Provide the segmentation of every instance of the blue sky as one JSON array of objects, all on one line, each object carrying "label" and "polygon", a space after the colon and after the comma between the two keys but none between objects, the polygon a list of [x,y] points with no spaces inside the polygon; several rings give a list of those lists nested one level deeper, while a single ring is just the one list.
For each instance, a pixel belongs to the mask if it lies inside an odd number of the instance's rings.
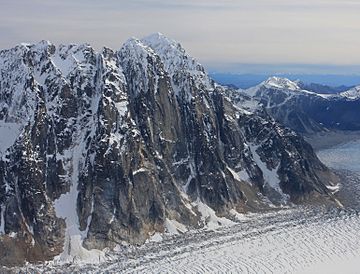
[{"label": "blue sky", "polygon": [[192,0],[105,0],[101,1],[89,0],[0,0],[0,48],[8,48],[22,42],[36,42],[43,39],[49,40],[56,44],[73,42],[78,43],[88,42],[98,49],[105,45],[115,49],[121,47],[122,43],[132,36],[141,37],[154,32],[161,32],[168,36],[181,42],[190,53],[211,70],[238,72],[245,70],[270,70],[280,73],[285,71],[296,73],[300,70],[310,73],[324,73],[329,72],[343,74],[360,74],[360,1],[344,0]]}]

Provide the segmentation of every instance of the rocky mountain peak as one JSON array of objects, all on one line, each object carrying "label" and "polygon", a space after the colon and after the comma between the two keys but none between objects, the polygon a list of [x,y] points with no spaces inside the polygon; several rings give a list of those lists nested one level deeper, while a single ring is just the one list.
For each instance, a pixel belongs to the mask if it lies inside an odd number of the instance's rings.
[{"label": "rocky mountain peak", "polygon": [[267,87],[268,88],[282,89],[293,90],[301,90],[297,83],[285,78],[282,78],[273,76],[269,78],[261,84],[259,85],[263,85]]},{"label": "rocky mountain peak", "polygon": [[[194,81],[195,86],[200,89],[213,89],[214,87],[212,81],[207,74],[203,66],[187,53],[180,43],[174,40],[168,38],[164,35],[160,33],[156,33],[146,37],[141,40],[144,44],[150,47],[161,59],[167,72],[175,84],[179,86],[183,85],[181,79],[188,78]],[[179,85],[177,83],[180,81]]]},{"label": "rocky mountain peak", "polygon": [[234,210],[241,212],[260,210],[293,202],[300,203],[309,199],[334,200],[328,187],[337,184],[333,174],[318,160],[311,147],[298,135],[277,123],[263,111],[250,113],[235,105],[226,95],[226,88],[214,84],[208,77],[203,67],[177,43],[160,34],[156,34],[141,40],[131,38],[116,52],[107,48],[98,53],[88,45],[53,45],[44,41],[32,46],[22,46],[0,53],[0,131],[7,141],[0,141],[0,262],[7,264],[50,259],[60,254],[60,259],[70,261],[89,254],[89,249],[103,249],[127,242],[141,244],[154,234],[172,231],[183,232],[189,229],[224,223]]},{"label": "rocky mountain peak", "polygon": [[147,93],[151,89],[155,87],[154,93],[157,89],[158,78],[162,77],[166,74],[164,70],[164,66],[159,57],[151,48],[146,45],[140,40],[135,38],[131,38],[125,42],[121,49],[117,52],[117,56],[120,64],[126,75],[128,72],[128,84],[131,84],[134,88],[129,91],[131,96],[134,97],[138,96],[140,94]]}]

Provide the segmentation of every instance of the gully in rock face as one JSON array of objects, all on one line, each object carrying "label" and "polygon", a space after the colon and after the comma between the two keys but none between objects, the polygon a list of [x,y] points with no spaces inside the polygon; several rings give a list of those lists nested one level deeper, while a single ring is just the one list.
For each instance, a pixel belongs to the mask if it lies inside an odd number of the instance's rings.
[{"label": "gully in rock face", "polygon": [[156,232],[162,233],[170,228],[180,230],[203,227],[211,215],[221,222],[233,212],[261,211],[292,204],[309,202],[336,203],[331,188],[337,185],[337,177],[319,161],[310,145],[293,131],[280,125],[262,108],[251,110],[232,100],[228,89],[213,82],[199,63],[185,52],[180,44],[160,34],[155,34],[141,40],[129,39],[118,52],[104,47],[99,53],[88,45],[67,45],[57,46],[45,41],[32,45],[21,45],[0,52],[0,131],[9,133],[7,143],[1,142],[0,175],[0,262],[6,266],[38,261],[50,260],[55,257],[70,261],[80,257],[102,256],[101,250],[107,247],[112,248],[121,243],[142,244]]}]

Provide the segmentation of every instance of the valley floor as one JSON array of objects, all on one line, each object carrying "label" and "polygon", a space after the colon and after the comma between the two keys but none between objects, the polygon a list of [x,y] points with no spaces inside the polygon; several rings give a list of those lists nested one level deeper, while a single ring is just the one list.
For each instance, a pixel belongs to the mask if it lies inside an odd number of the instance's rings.
[{"label": "valley floor", "polygon": [[305,136],[305,140],[311,144],[313,148],[317,151],[323,150],[335,147],[339,145],[358,140],[360,139],[360,131],[329,131],[327,132],[323,132]]},{"label": "valley floor", "polygon": [[[357,202],[345,210],[308,207],[293,208],[261,214],[249,214],[239,219],[236,225],[213,231],[198,231],[170,237],[159,242],[150,242],[141,247],[124,249],[110,254],[103,263],[91,265],[64,265],[60,267],[51,264],[39,267],[31,266],[21,269],[27,273],[38,271],[44,271],[48,273],[170,273],[357,273],[360,266],[360,218],[358,212],[359,206]],[[356,174],[348,172],[341,172],[341,176],[346,179],[348,187],[343,191],[355,188],[349,201],[359,201],[359,178]]]}]

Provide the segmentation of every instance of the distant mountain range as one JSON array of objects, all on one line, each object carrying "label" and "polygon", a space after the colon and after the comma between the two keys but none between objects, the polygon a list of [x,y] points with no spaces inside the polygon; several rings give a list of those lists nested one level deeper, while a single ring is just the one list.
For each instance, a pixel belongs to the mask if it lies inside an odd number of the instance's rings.
[{"label": "distant mountain range", "polygon": [[[307,87],[306,89],[312,90],[316,88],[318,91],[321,89],[323,93],[335,93],[344,91],[354,86],[360,85],[360,75],[321,75],[311,74],[313,75],[305,74],[277,74],[276,76],[280,78],[286,78],[292,81],[296,81],[298,80],[304,83]],[[228,85],[233,86],[244,89],[252,87],[259,84],[274,75],[262,74],[264,75],[256,74],[244,74],[222,73],[213,72],[209,74],[216,82],[224,85]]]},{"label": "distant mountain range", "polygon": [[247,107],[252,111],[257,108],[261,109],[264,107],[267,113],[277,121],[301,134],[310,134],[323,131],[334,130],[360,130],[360,86],[335,94],[323,93],[323,87],[317,90],[318,85],[312,85],[313,90],[306,90],[307,86],[299,82],[294,82],[285,78],[271,77],[257,86],[243,90],[237,90],[233,91],[233,100],[237,101],[239,106]]}]

